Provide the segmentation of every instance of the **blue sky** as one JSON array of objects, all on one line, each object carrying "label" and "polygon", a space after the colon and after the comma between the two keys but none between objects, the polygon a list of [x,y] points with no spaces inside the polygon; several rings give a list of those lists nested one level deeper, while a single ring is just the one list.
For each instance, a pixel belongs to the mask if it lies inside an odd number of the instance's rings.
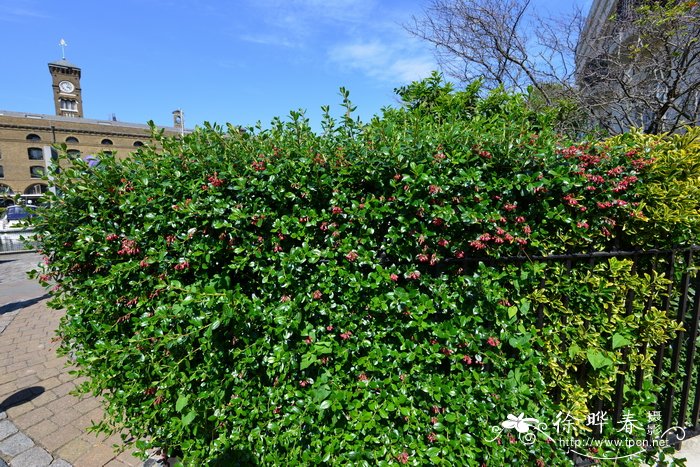
[{"label": "blue sky", "polygon": [[[182,107],[188,129],[205,121],[249,126],[259,121],[266,127],[274,116],[286,117],[290,110],[305,109],[314,126],[319,125],[322,105],[330,105],[334,115],[341,115],[338,87],[345,86],[364,121],[387,105],[397,105],[393,89],[426,76],[437,67],[430,47],[406,33],[401,26],[427,7],[427,0],[241,0],[219,1],[191,0],[52,1],[46,0],[0,0],[0,38],[3,48],[3,70],[0,74],[0,110],[54,114],[47,63],[61,58],[60,38],[66,38],[66,58],[82,69],[82,86],[85,118],[107,120],[114,113],[119,121],[143,123],[151,119],[160,125],[172,125],[172,111]],[[587,8],[592,0],[533,0],[535,8],[554,14],[576,4]]]}]

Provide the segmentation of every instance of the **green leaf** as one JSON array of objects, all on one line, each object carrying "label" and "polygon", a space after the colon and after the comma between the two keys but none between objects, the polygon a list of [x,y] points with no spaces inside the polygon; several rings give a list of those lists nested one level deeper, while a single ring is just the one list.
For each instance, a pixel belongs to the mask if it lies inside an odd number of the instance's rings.
[{"label": "green leaf", "polygon": [[580,348],[577,344],[573,343],[569,348],[568,350],[569,358],[572,359],[579,353],[581,349]]},{"label": "green leaf", "polygon": [[591,364],[595,370],[603,367],[608,366],[613,364],[613,361],[602,354],[599,350],[595,349],[589,349],[587,352],[587,356],[588,360]]},{"label": "green leaf", "polygon": [[177,412],[181,412],[183,409],[187,404],[189,399],[189,395],[183,395],[181,394],[178,398],[176,402],[176,406],[175,407]]},{"label": "green leaf", "polygon": [[511,319],[516,316],[518,312],[518,308],[514,306],[512,306],[508,308],[508,317]]},{"label": "green leaf", "polygon": [[616,333],[616,334],[613,335],[612,340],[612,345],[613,349],[617,349],[628,345],[631,344],[631,341],[622,335]]},{"label": "green leaf", "polygon": [[322,401],[327,399],[328,397],[332,392],[328,387],[329,386],[323,386],[314,391],[314,400],[317,402]]},{"label": "green leaf", "polygon": [[302,358],[301,364],[300,365],[300,369],[303,370],[307,368],[316,362],[317,360],[316,356],[312,354],[305,354]]},{"label": "green leaf", "polygon": [[196,412],[193,410],[188,413],[188,414],[183,416],[182,418],[182,422],[183,426],[187,426],[188,425],[194,420],[196,416]]},{"label": "green leaf", "polygon": [[329,408],[332,404],[331,401],[326,399],[320,404],[320,408],[321,410],[325,410]]}]

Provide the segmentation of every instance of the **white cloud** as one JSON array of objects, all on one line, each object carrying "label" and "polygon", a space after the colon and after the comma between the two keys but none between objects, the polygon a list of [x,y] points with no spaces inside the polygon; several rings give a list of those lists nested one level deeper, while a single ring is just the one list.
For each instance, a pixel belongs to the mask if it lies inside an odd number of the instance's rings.
[{"label": "white cloud", "polygon": [[272,34],[250,34],[240,36],[240,39],[246,42],[263,45],[269,45],[278,47],[291,48],[297,47],[300,45],[285,38]]},{"label": "white cloud", "polygon": [[10,2],[0,2],[0,21],[9,21],[16,22],[29,20],[44,19],[50,17],[44,13],[40,8],[31,3],[23,2],[13,2],[11,5]]},{"label": "white cloud", "polygon": [[416,47],[414,48],[398,42],[388,42],[377,39],[370,42],[345,44],[333,47],[329,53],[329,59],[334,63],[349,70],[357,70],[373,78],[394,83],[398,82],[405,83],[427,77],[436,66],[432,57]]}]

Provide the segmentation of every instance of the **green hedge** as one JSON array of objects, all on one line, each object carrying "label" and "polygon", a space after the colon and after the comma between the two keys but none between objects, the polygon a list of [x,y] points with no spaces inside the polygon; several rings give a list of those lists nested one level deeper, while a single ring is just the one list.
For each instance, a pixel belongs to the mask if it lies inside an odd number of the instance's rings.
[{"label": "green hedge", "polygon": [[[97,167],[65,158],[53,181],[60,190],[34,226],[47,258],[39,279],[54,286],[52,305],[68,310],[59,330],[63,351],[72,353],[86,381],[81,389],[104,396],[109,417],[100,429],[128,429],[142,449],[161,447],[192,465],[398,464],[427,465],[564,465],[570,461],[565,449],[541,435],[532,445],[521,441],[516,430],[493,431],[513,413],[552,423],[563,411],[582,416],[596,397],[605,397],[629,357],[671,337],[679,326],[655,308],[647,318],[636,303],[632,320],[620,304],[628,287],[658,295],[665,279],[635,274],[627,261],[611,261],[565,273],[555,265],[494,266],[462,262],[467,258],[629,248],[657,240],[661,246],[696,240],[696,224],[688,223],[657,232],[646,208],[653,193],[645,180],[656,180],[654,146],[641,137],[572,145],[559,139],[549,115],[530,112],[521,97],[497,91],[482,98],[477,85],[457,93],[435,76],[397,91],[406,106],[386,109],[366,125],[352,118],[352,105],[343,90],[345,113],[337,122],[327,114],[320,132],[313,132],[302,113],[292,112],[288,121],[275,120],[269,129],[205,126],[180,139],[156,135],[158,147],[144,147],[123,161],[103,154]],[[628,391],[625,407],[641,418],[659,388],[649,382],[641,392]],[[545,306],[545,328],[537,330],[535,308]],[[600,449],[598,456],[622,455],[631,451]],[[580,421],[574,428],[581,436],[586,428]]]}]

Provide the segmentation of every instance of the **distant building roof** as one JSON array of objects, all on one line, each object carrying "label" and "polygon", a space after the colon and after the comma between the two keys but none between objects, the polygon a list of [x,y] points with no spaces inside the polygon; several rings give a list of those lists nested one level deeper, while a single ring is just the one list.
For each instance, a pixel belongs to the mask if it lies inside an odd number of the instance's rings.
[{"label": "distant building roof", "polygon": [[[30,119],[38,121],[55,122],[62,122],[76,126],[82,126],[88,124],[99,125],[106,128],[112,127],[116,129],[121,128],[126,128],[142,130],[149,130],[150,128],[147,124],[133,123],[111,120],[101,120],[50,115],[34,113],[9,111],[0,109],[0,118],[4,116],[18,118]],[[168,131],[180,133],[181,129],[176,127],[165,127],[157,126]],[[192,129],[184,129],[185,133],[190,133]]]},{"label": "distant building roof", "polygon": [[59,59],[61,60],[54,61],[49,63],[49,65],[53,65],[57,66],[75,68],[80,68],[67,60],[65,59]]}]

